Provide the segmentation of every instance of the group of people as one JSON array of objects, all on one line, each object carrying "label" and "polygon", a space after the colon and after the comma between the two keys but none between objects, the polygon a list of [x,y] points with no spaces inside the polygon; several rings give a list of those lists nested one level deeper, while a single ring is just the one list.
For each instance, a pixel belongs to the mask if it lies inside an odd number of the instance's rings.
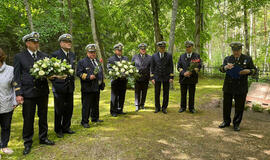
[{"label": "group of people", "polygon": [[[24,155],[30,153],[33,141],[34,127],[34,121],[36,110],[39,118],[39,144],[54,145],[55,143],[48,139],[48,125],[47,121],[49,88],[47,79],[36,79],[30,74],[30,70],[33,66],[35,62],[49,56],[39,50],[39,35],[36,31],[26,35],[22,38],[25,44],[26,48],[23,52],[16,54],[14,58],[14,68],[5,63],[6,55],[2,49],[0,49],[0,112],[1,138],[1,151],[10,155],[13,151],[7,146],[9,140],[11,123],[13,110],[20,104],[22,105],[23,125]],[[135,81],[135,112],[145,108],[145,103],[149,81],[151,81],[155,89],[155,114],[161,111],[166,115],[169,101],[169,95],[170,83],[173,83],[174,75],[174,68],[172,55],[166,52],[166,41],[157,42],[157,47],[158,51],[152,55],[147,54],[147,44],[143,43],[138,45],[139,53],[133,56],[132,59],[141,76]],[[80,60],[75,68],[75,54],[71,52],[72,44],[72,36],[69,34],[63,34],[59,38],[60,49],[51,54],[51,56],[61,60],[66,60],[76,71],[76,75],[80,78],[81,84],[81,94],[82,114],[81,125],[85,128],[89,128],[89,117],[93,123],[104,122],[99,117],[99,109],[100,91],[105,88],[104,77],[104,72],[100,61],[97,57],[96,48],[98,47],[94,44],[89,44],[85,47],[86,53],[86,57]],[[232,101],[234,98],[236,111],[233,122],[235,131],[240,131],[239,127],[243,114],[245,99],[247,92],[247,75],[256,74],[256,69],[250,57],[242,54],[242,43],[231,43],[233,53],[232,56],[226,57],[219,71],[227,73],[224,82],[224,107],[223,112],[224,122],[218,127],[223,128],[230,125],[230,114],[232,106]],[[71,129],[71,122],[73,111],[73,104],[75,75],[61,76],[55,75],[48,78],[52,83],[52,89],[54,97],[54,130],[58,138],[64,137],[64,134],[72,134],[76,133]],[[179,113],[186,111],[187,105],[191,114],[196,112],[194,104],[196,85],[198,82],[198,73],[203,65],[199,54],[193,52],[194,43],[190,41],[185,41],[186,52],[180,56],[177,65],[177,69],[179,72],[179,81],[181,88],[181,102]],[[114,118],[125,113],[124,108],[125,97],[127,86],[127,78],[118,78],[111,81],[111,90],[110,113]],[[107,69],[111,70],[114,63],[124,60],[128,61],[127,57],[122,55],[123,47],[122,43],[114,45],[114,55],[108,59]],[[230,75],[228,71],[234,70],[237,65],[241,67],[240,76],[236,78]],[[163,101],[160,105],[161,84],[163,87]],[[189,92],[188,105],[187,104],[187,92]]]}]

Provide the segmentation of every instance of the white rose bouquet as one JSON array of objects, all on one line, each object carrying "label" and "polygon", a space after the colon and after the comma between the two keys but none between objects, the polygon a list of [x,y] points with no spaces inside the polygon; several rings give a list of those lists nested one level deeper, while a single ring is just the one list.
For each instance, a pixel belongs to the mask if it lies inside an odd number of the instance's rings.
[{"label": "white rose bouquet", "polygon": [[114,65],[111,65],[111,69],[109,71],[109,78],[113,80],[120,78],[127,78],[129,80],[134,80],[140,77],[139,71],[137,69],[134,65],[134,63],[128,62],[124,60],[116,62],[115,63]]},{"label": "white rose bouquet", "polygon": [[35,77],[37,79],[42,79],[54,76],[64,76],[71,75],[75,72],[74,71],[71,66],[65,61],[67,60],[62,61],[56,58],[51,58],[51,59],[46,57],[46,58],[36,61],[33,66],[30,70],[31,75]]},{"label": "white rose bouquet", "polygon": [[63,60],[63,61],[54,57],[50,59],[52,68],[53,68],[53,70],[50,75],[53,76],[62,76],[73,75],[74,73],[74,69],[71,68],[73,67],[69,64],[68,64],[66,60]]},{"label": "white rose bouquet", "polygon": [[35,77],[36,79],[40,79],[47,78],[50,74],[52,72],[53,68],[50,67],[51,65],[50,59],[46,57],[46,58],[36,61],[33,66],[30,70],[31,75]]}]

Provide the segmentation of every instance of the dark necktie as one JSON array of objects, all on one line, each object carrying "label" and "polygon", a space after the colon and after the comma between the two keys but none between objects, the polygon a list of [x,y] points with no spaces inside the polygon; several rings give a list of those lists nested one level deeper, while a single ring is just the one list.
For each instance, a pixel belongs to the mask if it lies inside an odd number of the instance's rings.
[{"label": "dark necktie", "polygon": [[34,61],[37,61],[37,57],[36,53],[33,52],[32,56],[33,56]]},{"label": "dark necktie", "polygon": [[93,58],[92,60],[92,64],[93,62],[94,67],[96,67],[96,64]]},{"label": "dark necktie", "polygon": [[70,53],[68,51],[66,55],[67,58],[67,62],[70,63]]}]

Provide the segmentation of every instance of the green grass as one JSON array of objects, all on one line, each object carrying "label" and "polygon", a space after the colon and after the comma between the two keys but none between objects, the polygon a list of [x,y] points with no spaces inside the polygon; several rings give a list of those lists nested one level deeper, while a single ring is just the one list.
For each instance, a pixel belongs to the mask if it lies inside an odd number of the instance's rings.
[{"label": "green grass", "polygon": [[[230,131],[222,132],[216,127],[221,119],[222,121],[222,115],[217,108],[214,108],[207,104],[214,99],[219,99],[222,95],[222,84],[223,80],[201,78],[197,86],[195,103],[198,113],[194,114],[186,113],[178,114],[180,99],[180,87],[177,79],[174,83],[175,89],[170,91],[170,97],[167,116],[161,113],[154,114],[154,89],[151,83],[148,91],[146,105],[146,110],[136,113],[134,103],[134,90],[127,90],[124,111],[129,113],[125,115],[115,118],[110,116],[109,112],[110,96],[110,92],[109,81],[106,81],[106,86],[105,90],[101,92],[100,109],[100,118],[106,122],[99,124],[91,124],[91,129],[85,129],[80,126],[81,116],[80,82],[76,79],[76,90],[74,96],[74,110],[71,129],[77,132],[73,135],[65,135],[63,139],[58,139],[53,131],[54,117],[53,98],[50,93],[48,118],[49,130],[49,138],[56,142],[56,146],[44,146],[38,144],[38,118],[36,115],[35,124],[35,128],[34,141],[31,153],[26,156],[22,155],[23,148],[22,131],[23,120],[20,106],[15,111],[13,117],[11,133],[11,139],[9,145],[10,148],[14,149],[15,153],[12,156],[2,155],[4,159],[60,159],[88,159],[92,160],[103,159],[183,159],[199,158],[208,159],[223,159],[219,152],[224,152],[229,153],[227,150],[233,147],[230,143],[223,145],[220,135],[226,134],[231,135]],[[235,145],[234,149],[247,153],[247,149],[239,149],[239,145]],[[255,148],[254,152],[248,152],[251,154],[258,151]],[[236,156],[241,155],[237,152]],[[262,149],[264,145],[260,144]]]}]

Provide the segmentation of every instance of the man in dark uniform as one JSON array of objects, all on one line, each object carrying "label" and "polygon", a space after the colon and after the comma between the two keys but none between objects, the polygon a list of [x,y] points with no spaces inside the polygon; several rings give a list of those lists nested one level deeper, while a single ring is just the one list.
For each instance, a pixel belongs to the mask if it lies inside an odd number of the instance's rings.
[{"label": "man in dark uniform", "polygon": [[151,56],[147,54],[146,53],[147,44],[143,43],[142,43],[138,45],[140,52],[140,53],[133,56],[132,61],[133,62],[135,63],[135,67],[139,70],[139,74],[142,76],[140,78],[136,80],[135,85],[135,101],[136,111],[137,113],[140,109],[144,109],[144,106],[146,98],[147,92],[150,76],[150,70],[151,60]]},{"label": "man in dark uniform", "polygon": [[[112,80],[111,83],[111,97],[110,112],[113,117],[117,117],[118,114],[125,114],[125,112],[123,112],[125,97],[126,92],[127,80],[126,78],[117,78],[119,79]],[[108,59],[108,64],[107,66],[108,70],[111,70],[113,65],[118,61],[122,61],[123,60],[128,61],[128,59],[126,56],[122,56],[122,54],[123,44],[119,43],[115,45],[114,46],[114,51],[115,55],[114,55]]]},{"label": "man in dark uniform", "polygon": [[30,69],[32,68],[35,61],[48,57],[48,55],[39,51],[39,35],[37,32],[33,32],[28,34],[23,37],[23,41],[25,42],[27,49],[20,53],[15,55],[14,62],[14,82],[16,93],[16,99],[19,104],[22,104],[22,110],[24,122],[23,125],[23,134],[24,144],[25,148],[23,152],[24,156],[30,152],[33,141],[32,140],[34,132],[34,125],[33,127],[35,117],[36,105],[38,109],[39,123],[39,140],[40,144],[54,145],[54,142],[49,140],[47,136],[48,128],[47,120],[48,104],[48,99],[49,89],[47,79],[35,79],[30,73]]},{"label": "man in dark uniform", "polygon": [[187,91],[189,91],[189,103],[188,101],[189,110],[191,113],[195,113],[194,101],[195,97],[196,83],[198,83],[198,73],[201,67],[201,62],[200,55],[192,51],[193,49],[194,43],[190,41],[186,41],[185,44],[186,49],[186,53],[182,54],[179,59],[178,61],[177,68],[180,73],[179,76],[179,82],[181,86],[181,107],[180,105],[179,113],[183,112],[186,110],[187,100]]},{"label": "man in dark uniform", "polygon": [[221,72],[226,73],[226,74],[223,87],[223,123],[219,125],[219,128],[222,128],[230,126],[231,121],[231,117],[230,117],[232,105],[232,101],[234,98],[235,104],[235,114],[233,119],[234,131],[240,131],[239,127],[241,122],[245,105],[246,97],[248,90],[248,75],[255,75],[257,71],[256,67],[254,65],[251,57],[247,55],[242,54],[242,48],[243,44],[239,42],[234,42],[229,45],[232,49],[233,55],[229,56],[224,59],[223,65],[221,65],[220,70]]},{"label": "man in dark uniform", "polygon": [[173,62],[172,55],[166,52],[165,53],[166,41],[162,41],[157,43],[158,48],[159,52],[153,54],[151,62],[151,78],[152,82],[155,86],[155,113],[158,113],[160,110],[160,97],[161,83],[163,86],[163,97],[162,112],[167,115],[167,108],[169,100],[169,89],[170,83],[173,83],[174,74],[173,69]]},{"label": "man in dark uniform", "polygon": [[104,121],[99,119],[99,108],[100,90],[103,90],[105,86],[104,82],[103,69],[96,55],[96,45],[94,44],[89,44],[85,47],[88,56],[78,62],[77,71],[77,76],[80,77],[81,81],[81,87],[82,109],[82,119],[81,124],[84,128],[88,128],[90,127],[89,122],[89,116],[91,116],[91,121],[94,122],[102,122]]},{"label": "man in dark uniform", "polygon": [[[64,135],[64,133],[70,134],[74,134],[75,132],[70,129],[71,124],[71,120],[73,112],[73,103],[74,81],[74,76],[72,75],[70,76],[64,77],[60,77],[56,76],[52,79],[51,80],[53,85],[52,88],[54,96],[55,117],[54,130],[55,131],[58,138],[62,138]],[[67,61],[67,63],[71,65],[74,70],[75,66],[75,55],[74,53],[70,51],[72,46],[72,36],[69,34],[64,34],[59,37],[58,41],[60,42],[60,46],[61,48],[53,53],[52,52],[52,57],[56,57],[58,59]]]}]

